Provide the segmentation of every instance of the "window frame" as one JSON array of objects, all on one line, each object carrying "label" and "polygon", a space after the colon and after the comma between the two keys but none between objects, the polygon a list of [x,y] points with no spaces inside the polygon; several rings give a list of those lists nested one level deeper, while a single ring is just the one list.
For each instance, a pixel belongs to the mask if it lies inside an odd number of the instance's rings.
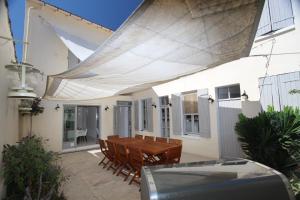
[{"label": "window frame", "polygon": [[[198,91],[196,90],[193,90],[189,91],[181,93],[181,95],[182,119],[183,126],[182,127],[182,136],[200,136],[200,131],[199,116],[198,99]],[[184,96],[189,94],[193,94],[194,92],[196,95],[197,101],[196,99],[197,105],[197,113],[185,113],[184,102]],[[191,116],[191,126],[192,130],[191,132],[187,132],[186,129],[187,128],[186,123],[186,116]],[[198,131],[195,131],[195,116],[198,116]]]},{"label": "window frame", "polygon": [[[235,84],[229,85],[218,87],[217,90],[217,99],[221,101],[236,100],[242,99],[241,98],[241,88],[239,83]],[[238,97],[231,98],[230,91],[230,87],[234,87],[232,86],[238,86],[239,88],[240,96]],[[219,90],[224,88],[228,88],[227,89],[228,98],[220,98],[219,94]]]}]

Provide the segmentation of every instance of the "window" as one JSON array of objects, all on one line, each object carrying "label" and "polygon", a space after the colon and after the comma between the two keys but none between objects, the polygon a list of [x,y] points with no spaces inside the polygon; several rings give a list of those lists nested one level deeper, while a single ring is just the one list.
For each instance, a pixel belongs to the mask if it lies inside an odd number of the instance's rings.
[{"label": "window", "polygon": [[183,113],[184,119],[183,117],[184,125],[184,134],[198,134],[199,132],[199,120],[198,107],[198,103],[197,92],[195,91],[193,92],[191,92],[183,94]]},{"label": "window", "polygon": [[294,24],[294,20],[292,8],[291,0],[265,0],[265,2],[261,17],[256,35],[256,36],[260,36],[280,29],[290,26]]},{"label": "window", "polygon": [[235,99],[240,98],[241,94],[240,93],[240,86],[238,85],[232,85],[234,86],[229,86],[218,88],[218,99],[220,100]]},{"label": "window", "polygon": [[170,127],[169,108],[168,103],[169,105],[169,98],[168,96],[164,96],[159,98],[160,106],[160,114],[161,136],[164,137],[170,137]]},{"label": "window", "polygon": [[68,52],[68,69],[70,69],[77,65],[79,62],[80,64],[80,59],[78,59],[69,49]]}]

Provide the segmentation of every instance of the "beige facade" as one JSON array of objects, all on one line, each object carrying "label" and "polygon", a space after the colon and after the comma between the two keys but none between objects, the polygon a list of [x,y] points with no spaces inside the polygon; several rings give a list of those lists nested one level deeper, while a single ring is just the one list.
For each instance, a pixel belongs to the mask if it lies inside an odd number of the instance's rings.
[{"label": "beige facade", "polygon": [[[134,101],[148,98],[152,98],[154,104],[159,105],[159,97],[193,90],[208,89],[208,93],[213,99],[217,100],[216,90],[218,87],[239,84],[241,92],[245,91],[249,96],[248,101],[242,101],[242,112],[248,116],[255,116],[260,110],[260,94],[258,84],[258,79],[266,75],[273,75],[297,71],[300,71],[300,61],[299,56],[294,52],[300,52],[300,48],[298,44],[300,41],[299,22],[300,6],[298,1],[293,0],[294,25],[281,30],[277,31],[270,35],[257,38],[253,44],[250,57],[242,58],[238,60],[228,63],[176,80],[160,85],[154,87],[147,90],[134,93],[129,96],[119,96],[84,102],[43,101],[42,105],[45,107],[45,112],[33,118],[33,132],[50,140],[48,141],[49,149],[57,151],[62,151],[63,119],[63,104],[92,105],[101,106],[100,123],[100,134],[102,138],[113,133],[113,110],[104,111],[105,106],[112,108],[118,100]],[[36,27],[33,22],[30,26],[28,38],[30,43],[28,47],[28,62],[37,66],[47,75],[63,72],[67,69],[67,48],[55,34]],[[216,158],[220,158],[220,131],[218,117],[218,105],[216,100],[213,104],[209,104],[210,120],[210,137],[191,136],[187,135],[178,136],[173,135],[172,127],[172,123],[170,124],[171,132],[171,137],[179,138],[183,140],[183,151],[189,153],[198,154],[207,157]],[[161,129],[159,108],[153,108],[153,132],[137,131],[142,134],[160,136]],[[45,88],[45,77],[39,86],[33,81],[39,94],[42,95],[43,89],[38,88]],[[28,132],[28,120],[23,123],[22,134]],[[78,25],[78,27],[83,27],[87,32],[94,27],[91,27],[83,23]],[[273,46],[273,50],[268,69],[267,67],[267,58]],[[46,46],[45,51],[39,51],[40,44]],[[62,107],[58,110],[54,109],[57,103]],[[45,32],[44,39],[37,36]],[[43,12],[49,12],[47,8],[43,8]],[[37,14],[37,10],[31,14]],[[32,22],[37,18],[35,17]]]},{"label": "beige facade", "polygon": [[[7,98],[8,89],[12,86],[13,80],[17,79],[17,75],[5,69],[5,65],[10,63],[11,61],[15,61],[15,55],[13,43],[12,41],[7,40],[0,38],[0,100],[0,152],[2,152],[4,144],[15,144],[18,139],[18,119],[19,117],[17,100]],[[7,8],[4,0],[0,0],[0,36],[8,38],[12,38],[8,17]],[[3,179],[0,174],[0,198],[4,197],[3,196]],[[0,172],[2,165],[2,153],[0,153]]]}]

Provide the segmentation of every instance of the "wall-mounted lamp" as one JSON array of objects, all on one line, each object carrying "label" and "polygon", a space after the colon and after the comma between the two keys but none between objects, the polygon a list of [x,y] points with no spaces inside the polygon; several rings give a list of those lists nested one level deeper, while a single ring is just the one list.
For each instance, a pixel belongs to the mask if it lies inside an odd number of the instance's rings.
[{"label": "wall-mounted lamp", "polygon": [[245,89],[243,93],[241,96],[243,100],[248,100],[249,97],[248,96],[246,92],[245,93]]},{"label": "wall-mounted lamp", "polygon": [[156,104],[152,104],[152,107],[156,108],[157,107]]},{"label": "wall-mounted lamp", "polygon": [[59,104],[58,103],[55,108],[55,110],[61,109],[60,108]]},{"label": "wall-mounted lamp", "polygon": [[172,107],[172,103],[168,103],[167,105],[171,107]]},{"label": "wall-mounted lamp", "polygon": [[211,95],[210,95],[208,99],[209,103],[213,103],[214,101],[214,100]]},{"label": "wall-mounted lamp", "polygon": [[110,110],[109,109],[109,107],[107,106],[103,109],[106,111]]}]

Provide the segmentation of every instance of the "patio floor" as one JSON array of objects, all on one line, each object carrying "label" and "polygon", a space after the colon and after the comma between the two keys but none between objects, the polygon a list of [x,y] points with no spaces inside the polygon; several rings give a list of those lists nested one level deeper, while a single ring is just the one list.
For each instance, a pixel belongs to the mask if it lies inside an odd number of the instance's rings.
[{"label": "patio floor", "polygon": [[[137,185],[128,185],[128,181],[126,182],[123,181],[123,176],[119,177],[112,175],[112,170],[108,171],[97,165],[102,155],[98,150],[93,150],[89,151],[84,151],[72,153],[62,154],[61,157],[61,164],[63,168],[64,174],[69,177],[69,180],[64,184],[63,189],[65,194],[68,199],[77,200],[117,200],[121,199],[126,200],[136,200],[140,199],[140,193]],[[183,153],[182,156],[182,162],[188,162],[206,160],[210,160],[208,158],[201,157],[196,155]]]}]

